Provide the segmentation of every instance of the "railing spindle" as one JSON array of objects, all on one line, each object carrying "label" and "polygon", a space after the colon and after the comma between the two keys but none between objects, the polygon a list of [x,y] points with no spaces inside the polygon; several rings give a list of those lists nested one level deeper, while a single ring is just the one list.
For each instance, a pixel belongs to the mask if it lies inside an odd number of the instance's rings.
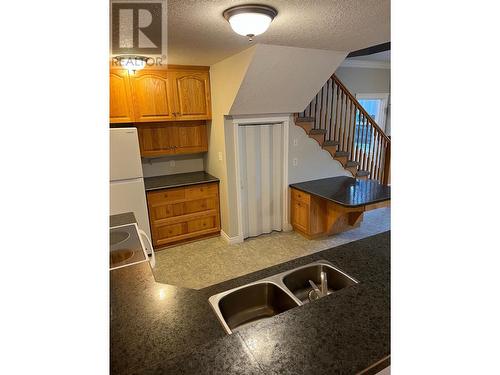
[{"label": "railing spindle", "polygon": [[322,129],[326,130],[325,139],[331,141],[338,141],[338,151],[348,151],[349,159],[359,163],[359,169],[369,171],[370,178],[387,184],[390,178],[390,140],[357,100],[334,74],[327,81],[303,112],[296,114],[296,117],[314,117],[314,129]]}]

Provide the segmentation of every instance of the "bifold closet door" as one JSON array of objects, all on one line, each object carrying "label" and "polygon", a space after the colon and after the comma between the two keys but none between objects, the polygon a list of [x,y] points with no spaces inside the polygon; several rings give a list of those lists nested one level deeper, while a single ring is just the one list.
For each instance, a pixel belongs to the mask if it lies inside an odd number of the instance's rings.
[{"label": "bifold closet door", "polygon": [[282,218],[283,206],[283,124],[275,124],[271,125],[247,125],[238,127],[239,145],[239,161],[243,232],[244,238],[255,236],[273,231],[281,231],[283,226]]}]

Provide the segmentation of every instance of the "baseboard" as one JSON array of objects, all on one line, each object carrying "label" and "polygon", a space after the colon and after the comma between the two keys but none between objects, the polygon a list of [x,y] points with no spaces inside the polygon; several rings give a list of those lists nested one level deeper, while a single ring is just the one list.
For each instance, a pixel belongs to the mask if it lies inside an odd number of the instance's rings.
[{"label": "baseboard", "polygon": [[224,231],[222,229],[220,233],[222,238],[229,244],[235,244],[243,242],[243,237],[244,236],[240,235],[233,237],[231,237]]}]

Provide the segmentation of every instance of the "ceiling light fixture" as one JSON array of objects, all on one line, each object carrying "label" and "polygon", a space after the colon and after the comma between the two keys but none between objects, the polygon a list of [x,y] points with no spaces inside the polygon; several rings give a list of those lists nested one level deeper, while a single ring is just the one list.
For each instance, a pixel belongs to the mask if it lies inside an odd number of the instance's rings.
[{"label": "ceiling light fixture", "polygon": [[131,55],[123,55],[121,56],[117,56],[116,58],[119,62],[122,67],[126,69],[130,72],[134,72],[140,70],[141,70],[147,65],[148,57]]},{"label": "ceiling light fixture", "polygon": [[228,9],[223,12],[223,16],[230,24],[234,32],[241,35],[247,36],[251,42],[254,36],[264,33],[269,27],[271,23],[278,13],[277,10],[269,6],[252,4],[250,5],[246,5],[236,6]]}]

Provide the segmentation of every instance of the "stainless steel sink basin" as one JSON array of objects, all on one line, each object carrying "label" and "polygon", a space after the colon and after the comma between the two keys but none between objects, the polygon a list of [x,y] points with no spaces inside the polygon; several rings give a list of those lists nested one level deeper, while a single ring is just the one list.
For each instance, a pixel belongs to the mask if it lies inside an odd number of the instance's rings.
[{"label": "stainless steel sink basin", "polygon": [[299,304],[292,296],[279,286],[271,282],[257,282],[210,297],[209,300],[223,326],[228,333],[232,333],[233,330],[255,321],[271,317],[298,306]]},{"label": "stainless steel sink basin", "polygon": [[300,267],[233,289],[211,296],[208,301],[226,332],[230,335],[236,329],[256,321],[272,317],[293,308],[310,302],[309,296],[312,289],[311,283],[320,285],[321,273],[324,272],[326,288],[321,291],[328,289],[328,293],[324,292],[319,298],[340,290],[359,282],[326,261],[319,261]]},{"label": "stainless steel sink basin", "polygon": [[326,262],[320,262],[312,265],[307,265],[291,271],[283,276],[283,282],[287,289],[293,293],[303,304],[310,302],[309,295],[313,289],[310,283],[312,280],[318,287],[321,283],[320,276],[322,271],[326,273],[326,275],[328,294],[338,291],[346,287],[356,284],[356,280]]}]

